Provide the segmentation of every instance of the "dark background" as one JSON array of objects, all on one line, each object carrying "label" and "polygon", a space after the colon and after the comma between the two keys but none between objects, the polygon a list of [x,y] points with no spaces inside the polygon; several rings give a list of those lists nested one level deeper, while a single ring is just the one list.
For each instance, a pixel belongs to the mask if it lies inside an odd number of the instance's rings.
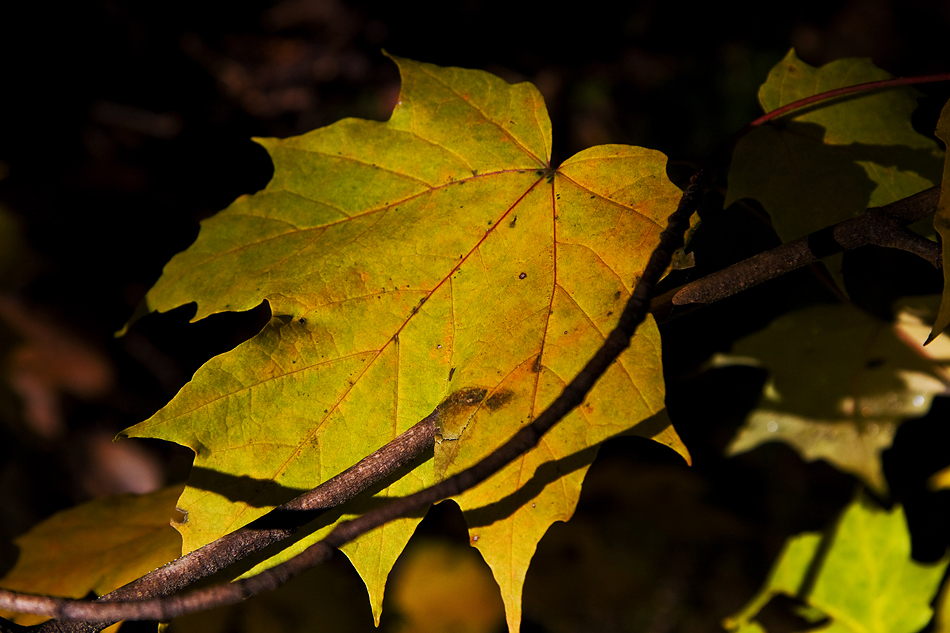
[{"label": "dark background", "polygon": [[[112,435],[161,408],[204,361],[252,335],[268,317],[265,307],[242,315],[218,315],[190,325],[191,308],[145,317],[123,339],[114,338],[170,257],[194,241],[200,220],[268,183],[270,159],[250,137],[295,135],[349,116],[386,120],[398,95],[397,69],[380,51],[433,63],[485,69],[512,81],[533,81],[544,95],[553,121],[555,163],[595,143],[628,143],[658,149],[670,156],[670,175],[679,183],[700,164],[718,175],[723,141],[760,113],[755,96],[768,71],[793,45],[801,58],[815,66],[843,56],[867,56],[896,76],[950,71],[950,2],[868,0],[799,2],[742,9],[709,2],[584,2],[565,7],[523,2],[345,2],[334,0],[290,0],[283,2],[5,2],[0,10],[0,204],[17,220],[0,226],[2,348],[8,354],[0,447],[0,543],[5,543],[54,511],[97,495],[146,489],[185,477],[191,454],[160,443],[111,443]],[[637,623],[653,630],[707,630],[750,597],[787,533],[820,528],[851,496],[855,483],[822,463],[804,465],[787,447],[771,446],[728,461],[719,454],[756,398],[764,375],[747,369],[697,374],[699,362],[775,316],[789,292],[820,296],[811,278],[799,276],[756,295],[674,321],[664,332],[684,341],[666,351],[670,411],[696,462],[691,470],[650,443],[624,439],[608,444],[591,480],[615,471],[655,492],[584,494],[578,525],[626,525],[609,547],[648,548],[630,560],[652,571]],[[892,476],[892,489],[908,504],[932,505],[921,484],[945,459],[908,447],[917,471]],[[768,229],[733,225],[717,243],[722,260],[735,259],[771,244]],[[526,630],[561,630],[543,616],[562,607],[531,573],[526,590]],[[625,630],[638,610],[621,590],[616,602],[629,612],[615,621],[592,618],[586,601],[570,616],[578,629]],[[922,510],[915,533],[915,554],[924,559],[940,556],[944,525]],[[929,134],[950,89],[942,84],[925,86],[916,121]],[[938,401],[930,418],[904,426],[894,451],[919,436],[931,445],[945,404]],[[458,519],[443,509],[423,529],[458,535]],[[940,292],[939,275],[915,275],[915,292]],[[543,560],[559,563],[581,555],[558,551]],[[16,549],[6,544],[0,563],[10,565]],[[558,531],[550,542],[572,542]]]}]

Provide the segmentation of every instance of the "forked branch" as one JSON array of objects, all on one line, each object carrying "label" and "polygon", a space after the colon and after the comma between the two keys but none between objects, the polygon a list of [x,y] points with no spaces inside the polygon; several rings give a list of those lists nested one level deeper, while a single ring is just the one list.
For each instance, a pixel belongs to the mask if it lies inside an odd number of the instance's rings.
[{"label": "forked branch", "polygon": [[[421,511],[436,503],[476,486],[534,447],[543,435],[581,403],[599,378],[629,345],[632,337],[648,313],[653,288],[668,266],[676,249],[680,247],[691,216],[700,204],[701,188],[697,173],[683,195],[629,300],[616,327],[608,336],[600,349],[548,408],[504,444],[475,465],[429,488],[394,501],[353,520],[339,524],[329,535],[292,559],[252,577],[184,594],[150,598],[148,591],[165,592],[165,583],[180,589],[185,569],[204,565],[199,554],[216,544],[197,550],[187,563],[176,561],[156,572],[152,580],[146,581],[152,574],[96,601],[86,601],[34,596],[0,590],[0,608],[23,613],[37,613],[61,618],[33,627],[37,631],[97,631],[118,620],[166,620],[182,615],[240,601],[253,595],[276,588],[308,569],[329,559],[338,547],[397,518]],[[435,425],[437,410],[416,426],[421,435],[435,436],[426,425]],[[280,507],[287,510],[313,509],[313,499],[299,502],[294,508]],[[268,538],[247,533],[258,546]],[[414,445],[419,455],[432,439]],[[315,495],[322,486],[304,496]],[[274,533],[269,538],[287,538]],[[357,470],[368,458],[350,470]],[[334,502],[345,500],[347,492]],[[214,557],[219,564],[227,559]],[[360,491],[370,486],[360,484]],[[142,582],[138,590],[131,587]],[[221,549],[232,550],[233,544]]]}]

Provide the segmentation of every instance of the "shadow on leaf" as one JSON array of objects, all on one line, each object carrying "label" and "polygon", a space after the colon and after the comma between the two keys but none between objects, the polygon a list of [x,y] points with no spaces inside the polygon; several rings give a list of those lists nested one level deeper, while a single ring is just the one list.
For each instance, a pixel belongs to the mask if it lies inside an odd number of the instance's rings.
[{"label": "shadow on leaf", "polygon": [[[487,505],[463,512],[469,529],[493,524],[510,516],[519,508],[527,504],[541,493],[544,488],[569,473],[590,466],[596,458],[600,443],[559,459],[546,462],[540,465],[529,480],[515,492]],[[614,437],[635,435],[655,439],[670,427],[671,423],[665,409],[643,421],[627,432],[618,434]]]}]

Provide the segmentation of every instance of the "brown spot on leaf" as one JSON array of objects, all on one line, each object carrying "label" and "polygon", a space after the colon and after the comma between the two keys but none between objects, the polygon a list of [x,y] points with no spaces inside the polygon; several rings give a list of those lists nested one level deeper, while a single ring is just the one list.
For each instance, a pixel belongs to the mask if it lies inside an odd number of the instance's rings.
[{"label": "brown spot on leaf", "polygon": [[438,406],[439,411],[447,416],[460,410],[480,404],[485,398],[488,390],[478,387],[467,387],[454,392],[444,399],[442,403]]},{"label": "brown spot on leaf", "polygon": [[495,411],[504,406],[512,400],[515,394],[510,390],[505,389],[497,391],[487,398],[484,402],[485,406],[491,411]]},{"label": "brown spot on leaf", "polygon": [[539,373],[541,366],[541,356],[539,353],[535,358],[532,364],[531,371],[534,373]]},{"label": "brown spot on leaf", "polygon": [[461,435],[468,423],[475,408],[482,403],[488,393],[487,389],[479,387],[467,387],[458,390],[447,396],[437,408],[438,414],[437,433],[442,439],[455,440]]}]

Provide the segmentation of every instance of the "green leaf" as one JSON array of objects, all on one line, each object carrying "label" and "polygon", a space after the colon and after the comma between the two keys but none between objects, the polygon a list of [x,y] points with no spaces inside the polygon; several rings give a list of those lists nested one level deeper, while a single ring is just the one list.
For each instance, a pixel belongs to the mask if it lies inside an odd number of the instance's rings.
[{"label": "green leaf", "polygon": [[[945,391],[945,375],[936,363],[926,357],[920,344],[903,335],[893,324],[878,319],[849,304],[814,306],[783,316],[764,329],[737,342],[729,356],[717,359],[718,364],[750,362],[765,367],[770,373],[760,401],[726,451],[730,454],[742,453],[768,441],[786,441],[807,460],[824,459],[841,470],[856,475],[876,491],[886,491],[879,453],[890,445],[901,421],[926,414],[935,394]],[[899,321],[911,318],[903,314]]]},{"label": "green leaf", "polygon": [[[950,325],[950,267],[950,220],[950,184],[942,187],[937,210],[934,216],[934,227],[941,238],[942,245],[944,285],[943,296],[936,320],[929,336],[924,344],[927,345]],[[944,106],[939,117],[935,133],[944,143],[946,147],[950,147],[950,100]],[[950,183],[950,160],[945,160],[943,174],[942,183]]]},{"label": "green leaf", "polygon": [[[666,178],[664,155],[641,148],[614,145],[586,149],[555,170],[550,165],[551,125],[540,94],[529,84],[510,85],[487,73],[396,59],[404,81],[399,101],[388,123],[347,119],[297,138],[260,140],[273,158],[276,173],[267,188],[205,221],[195,245],[171,260],[147,299],[149,310],[165,311],[197,301],[196,319],[224,310],[247,310],[266,300],[275,316],[255,338],[205,364],[167,407],[125,434],[176,441],[196,451],[195,469],[179,504],[190,513],[190,522],[179,526],[188,552],[259,517],[270,508],[342,471],[433,411],[442,402],[454,402],[431,458],[378,494],[382,497],[407,494],[474,463],[544,409],[583,365],[613,327],[680,193]],[[469,522],[471,537],[500,583],[511,629],[518,629],[522,580],[537,543],[551,522],[571,517],[586,470],[601,441],[626,431],[653,438],[687,454],[665,415],[659,334],[651,319],[583,404],[530,453],[458,500]],[[421,516],[393,522],[343,548],[368,586],[374,614],[379,617],[386,577]],[[313,534],[264,564],[281,561],[327,532],[335,522],[379,501],[363,499],[315,525]]]},{"label": "green leaf", "polygon": [[759,625],[753,619],[769,602],[774,596],[781,594],[796,597],[806,580],[809,569],[821,543],[822,534],[818,533],[802,533],[788,539],[774,564],[763,587],[741,611],[723,620],[723,627],[729,630],[745,631],[746,627]]},{"label": "green leaf", "polygon": [[[74,598],[82,598],[91,592],[102,595],[126,584],[178,557],[181,553],[181,538],[169,523],[175,518],[181,519],[174,504],[185,486],[175,485],[147,495],[127,495],[99,498],[55,514],[14,540],[20,551],[15,565],[0,582],[1,588],[35,594]],[[14,618],[16,622],[26,625],[45,620],[43,616],[21,615]]]},{"label": "green leaf", "polygon": [[827,552],[821,553],[822,534],[806,533],[790,538],[775,564],[762,590],[738,613],[726,619],[723,624],[728,630],[747,630],[760,610],[774,596],[781,593],[797,598],[831,618],[831,623],[821,631],[846,631],[856,633],[914,633],[927,624],[932,614],[930,603],[940,584],[947,561],[926,565],[912,561],[910,537],[902,509],[898,505],[888,512],[882,509],[862,496],[848,507],[829,536]]},{"label": "green leaf", "polygon": [[[942,153],[934,141],[914,131],[910,118],[916,106],[916,92],[908,88],[895,88],[851,95],[797,110],[769,124],[755,128],[738,142],[729,171],[726,205],[745,197],[757,199],[772,216],[774,228],[785,242],[859,214],[868,207],[886,205],[939,183]],[[837,88],[892,77],[866,59],[851,58],[836,60],[817,69],[800,61],[792,50],[771,72],[759,92],[759,100],[765,113],[795,101]]]}]

